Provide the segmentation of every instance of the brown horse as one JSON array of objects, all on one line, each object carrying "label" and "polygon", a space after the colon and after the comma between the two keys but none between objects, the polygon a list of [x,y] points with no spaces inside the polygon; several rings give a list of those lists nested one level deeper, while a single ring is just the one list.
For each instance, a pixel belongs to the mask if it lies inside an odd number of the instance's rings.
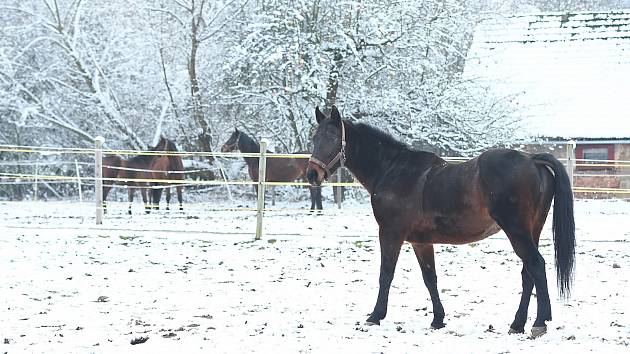
[{"label": "brown horse", "polygon": [[102,164],[102,172],[103,184],[102,191],[103,197],[103,208],[105,213],[107,212],[106,205],[106,200],[108,195],[111,190],[113,185],[116,181],[109,180],[111,179],[117,178],[119,171],[122,166],[123,160],[120,156],[113,155],[103,157]]},{"label": "brown horse", "polygon": [[406,241],[412,245],[432,300],[434,317],[431,326],[435,328],[443,327],[444,312],[437,287],[433,244],[463,244],[481,240],[503,229],[522,263],[522,293],[518,310],[509,333],[523,333],[532,289],[536,286],[537,314],[531,333],[535,337],[546,333],[546,322],[552,319],[544,260],[538,249],[540,235],[553,198],[553,234],[558,284],[560,296],[569,297],[575,253],[575,231],[573,211],[573,197],[569,178],[562,164],[550,154],[530,154],[504,149],[490,150],[473,159],[461,164],[451,164],[432,153],[414,150],[381,131],[364,124],[357,124],[342,120],[335,106],[329,119],[316,108],[316,119],[319,125],[313,139],[314,149],[307,174],[310,183],[318,185],[341,165],[345,165],[370,193],[373,212],[378,223],[381,258],[378,296],[374,310],[366,322],[378,325],[386,315],[389,290],[402,244]]},{"label": "brown horse", "polygon": [[[304,158],[268,158],[266,166],[266,181],[271,182],[291,182],[300,179],[305,179],[306,171],[308,164],[308,160]],[[221,148],[221,152],[230,152],[238,149],[240,151],[244,153],[260,153],[260,146],[253,139],[243,132],[236,129]],[[257,182],[259,177],[259,163],[257,157],[244,157],[251,180]],[[311,210],[323,210],[321,192],[321,188],[312,186],[309,188],[311,199]],[[303,154],[309,152],[296,152],[296,154]],[[256,191],[258,187],[255,185]]]},{"label": "brown horse", "polygon": [[[125,179],[120,182],[127,186],[128,196],[128,212],[131,216],[132,212],[131,211],[135,190],[139,189],[145,209],[145,213],[149,213],[151,209],[151,201],[148,199],[147,192],[149,185],[145,180],[152,179],[151,166],[156,156],[154,155],[138,155],[126,160],[122,160],[122,165],[117,176],[118,179]],[[142,181],[133,181],[135,180],[144,180]]]},{"label": "brown horse", "polygon": [[[169,209],[171,196],[169,185],[159,188],[166,183],[149,183],[145,180],[153,179],[166,180],[183,180],[183,173],[176,173],[184,170],[181,156],[149,154],[147,155],[138,155],[126,160],[116,156],[108,156],[103,159],[103,178],[116,178],[120,181],[105,181],[103,189],[103,200],[105,201],[113,183],[119,183],[128,186],[128,213],[130,214],[136,188],[140,190],[141,197],[145,207],[145,212],[149,213],[152,207],[158,210],[162,189],[166,189],[167,209]],[[162,136],[156,146],[149,150],[153,152],[160,151],[177,151],[176,144]],[[183,210],[182,201],[182,185],[177,183],[176,187],[180,210]],[[152,189],[152,193],[147,193],[147,189]]]},{"label": "brown horse", "polygon": [[[184,179],[184,168],[181,156],[169,154],[163,156],[155,156],[151,165],[150,170],[152,170],[152,178],[162,180],[178,180],[180,181]],[[166,191],[166,201],[167,203],[166,210],[170,210],[171,190],[170,184],[161,182],[154,185],[167,185],[163,188],[153,187],[152,196],[152,203],[154,208],[159,210],[159,203],[161,199],[161,194],[163,189]],[[161,135],[160,140],[154,149],[158,151],[174,152],[178,151],[174,142]],[[174,183],[176,190],[179,206],[179,210],[183,210],[182,197],[182,183]]]}]

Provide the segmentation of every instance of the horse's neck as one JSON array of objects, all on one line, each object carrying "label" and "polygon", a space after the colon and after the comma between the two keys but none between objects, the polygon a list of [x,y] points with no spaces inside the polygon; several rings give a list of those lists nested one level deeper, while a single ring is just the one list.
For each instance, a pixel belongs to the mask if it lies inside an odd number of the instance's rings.
[{"label": "horse's neck", "polygon": [[373,140],[373,136],[369,135],[361,134],[356,126],[346,125],[347,139],[346,155],[347,157],[346,166],[366,189],[373,194],[375,186],[380,179],[390,168],[395,159],[402,151],[400,147],[396,146],[389,146],[388,144]]},{"label": "horse's neck", "polygon": [[[238,145],[238,149],[243,153],[260,153],[260,147],[258,143],[257,143],[251,138],[247,134],[241,133],[242,134],[239,139]],[[258,158],[254,157],[243,157],[250,170],[255,169],[257,172],[258,166]]]}]

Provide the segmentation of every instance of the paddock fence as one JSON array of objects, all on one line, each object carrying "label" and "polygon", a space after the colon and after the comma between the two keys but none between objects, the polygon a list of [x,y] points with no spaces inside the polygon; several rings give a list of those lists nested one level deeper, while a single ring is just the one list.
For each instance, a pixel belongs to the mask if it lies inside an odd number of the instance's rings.
[{"label": "paddock fence", "polygon": [[[261,153],[217,152],[110,150],[102,148],[103,138],[96,138],[95,148],[74,148],[8,145],[0,145],[0,189],[18,185],[22,189],[31,189],[33,201],[37,201],[40,189],[44,189],[60,199],[64,198],[64,190],[74,189],[81,204],[87,199],[86,191],[94,191],[88,198],[94,201],[95,224],[102,224],[106,207],[103,197],[103,187],[130,190],[127,184],[131,182],[139,184],[146,190],[176,187],[196,188],[203,193],[216,188],[225,188],[226,195],[232,200],[232,186],[257,186],[256,207],[204,208],[203,212],[215,211],[242,212],[256,212],[256,240],[262,236],[263,218],[266,212],[286,212],[305,213],[306,209],[275,208],[275,192],[272,207],[266,206],[265,191],[266,187],[289,186],[310,186],[305,182],[276,182],[266,181],[266,164],[268,159],[285,158],[299,158],[308,159],[311,154],[290,154],[266,153],[266,140],[261,140]],[[630,161],[610,160],[575,159],[574,144],[568,143],[567,148],[567,158],[561,160],[565,166],[573,184],[575,198],[618,198],[627,199],[630,195]],[[183,170],[167,171],[103,165],[104,156],[180,156],[189,168]],[[259,167],[259,181],[229,180],[220,159],[243,158],[248,157],[258,158]],[[102,176],[103,167],[112,169],[151,173],[156,172],[172,174],[184,174],[184,179],[132,178],[107,178]],[[357,181],[343,182],[339,179],[334,182],[325,182],[321,187],[362,187]],[[205,165],[198,160],[213,157],[219,166]],[[448,161],[456,163],[469,160],[463,157],[443,157]],[[215,174],[218,170],[218,178],[212,179],[202,177]],[[336,199],[338,208],[342,207],[340,195]],[[335,192],[340,193],[341,188],[337,188]]]}]

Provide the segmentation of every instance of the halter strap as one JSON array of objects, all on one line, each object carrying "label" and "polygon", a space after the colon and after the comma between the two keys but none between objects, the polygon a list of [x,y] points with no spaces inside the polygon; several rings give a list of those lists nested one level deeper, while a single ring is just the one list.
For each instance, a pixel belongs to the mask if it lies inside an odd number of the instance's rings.
[{"label": "halter strap", "polygon": [[344,167],[346,160],[346,155],[345,153],[346,143],[345,126],[342,119],[340,120],[341,124],[341,147],[339,152],[335,155],[331,161],[327,164],[316,158],[312,156],[309,159],[309,161],[321,167],[325,170],[326,174],[326,178],[331,175],[330,169],[335,163],[340,162],[340,167]]}]

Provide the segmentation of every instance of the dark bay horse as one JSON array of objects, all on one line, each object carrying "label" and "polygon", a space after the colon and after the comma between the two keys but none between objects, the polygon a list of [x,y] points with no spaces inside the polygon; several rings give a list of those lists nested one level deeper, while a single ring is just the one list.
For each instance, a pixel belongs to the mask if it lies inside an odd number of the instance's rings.
[{"label": "dark bay horse", "polygon": [[522,293],[519,306],[509,333],[523,333],[530,299],[534,285],[536,289],[537,316],[532,329],[533,338],[546,333],[546,322],[552,319],[544,260],[538,249],[539,238],[553,199],[553,236],[559,295],[569,297],[575,254],[575,233],[572,190],[568,176],[562,164],[550,154],[530,154],[504,149],[490,150],[465,163],[451,164],[432,153],[414,150],[383,132],[367,125],[342,120],[335,106],[329,119],[316,108],[316,119],[319,124],[313,139],[314,149],[307,173],[309,183],[319,185],[343,163],[371,194],[371,202],[375,218],[378,223],[381,258],[378,296],[373,312],[366,321],[370,324],[379,324],[386,314],[389,291],[402,244],[406,241],[412,245],[433,305],[433,328],[443,328],[444,311],[437,287],[433,244],[463,244],[481,240],[501,230],[505,232],[516,254],[522,261]]},{"label": "dark bay horse", "polygon": [[[266,182],[292,182],[299,179],[305,179],[308,160],[304,158],[268,158],[266,164]],[[260,145],[245,133],[236,129],[221,148],[221,152],[230,152],[238,149],[240,151],[244,153],[260,153]],[[251,180],[257,183],[259,176],[259,162],[257,157],[244,157]],[[311,201],[311,210],[323,210],[321,192],[321,187],[309,186]],[[303,154],[309,152],[296,152],[296,154]]]}]

